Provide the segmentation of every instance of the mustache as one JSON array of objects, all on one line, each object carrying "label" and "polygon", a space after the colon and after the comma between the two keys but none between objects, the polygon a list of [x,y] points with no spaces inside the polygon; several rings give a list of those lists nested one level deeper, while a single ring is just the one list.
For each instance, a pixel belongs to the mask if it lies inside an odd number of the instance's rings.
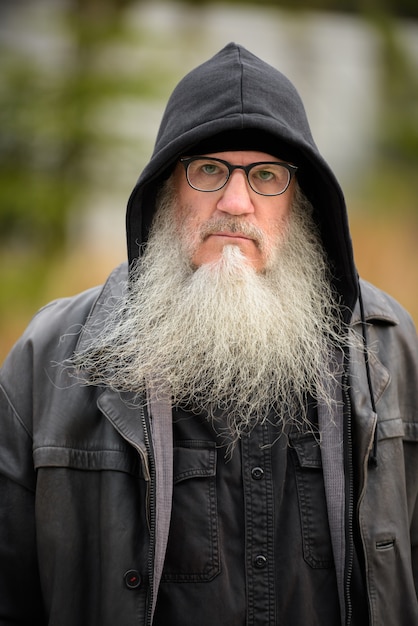
[{"label": "mustache", "polygon": [[229,232],[235,234],[241,234],[253,240],[261,250],[265,249],[266,243],[266,237],[263,230],[242,218],[231,216],[214,218],[203,224],[200,230],[199,235],[202,242],[211,235],[221,232]]}]

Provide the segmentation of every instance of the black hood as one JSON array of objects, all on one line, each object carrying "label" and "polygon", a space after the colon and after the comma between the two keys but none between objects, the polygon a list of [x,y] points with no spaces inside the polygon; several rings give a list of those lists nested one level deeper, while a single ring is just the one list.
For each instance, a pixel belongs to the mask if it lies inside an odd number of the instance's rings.
[{"label": "black hood", "polygon": [[342,191],[333,173],[320,154],[313,140],[302,101],[294,86],[284,75],[239,45],[230,43],[213,57],[186,75],[173,91],[163,116],[152,157],[140,176],[128,203],[127,222],[128,255],[130,263],[137,258],[147,240],[149,227],[155,210],[155,197],[161,183],[169,174],[180,156],[194,151],[194,147],[216,135],[246,130],[251,137],[260,136],[260,145],[268,147],[264,151],[292,161],[298,166],[297,178],[304,192],[314,206],[315,214],[332,267],[336,288],[341,295],[343,304],[351,311],[357,298],[357,275],[354,264],[345,203]]}]

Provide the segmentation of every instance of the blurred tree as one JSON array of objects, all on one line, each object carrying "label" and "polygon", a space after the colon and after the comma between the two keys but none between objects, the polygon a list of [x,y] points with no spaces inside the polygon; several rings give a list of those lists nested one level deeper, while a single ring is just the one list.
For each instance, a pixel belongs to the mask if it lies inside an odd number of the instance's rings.
[{"label": "blurred tree", "polygon": [[[67,25],[71,34],[70,58],[67,64],[67,71],[49,74],[38,62],[24,54],[9,55],[0,46],[0,69],[2,73],[2,85],[0,91],[0,121],[3,131],[0,140],[0,245],[3,251],[11,247],[20,254],[36,253],[44,259],[62,249],[65,243],[69,210],[76,205],[77,196],[83,192],[86,181],[85,155],[91,145],[100,145],[105,139],[95,135],[90,124],[92,113],[101,101],[112,96],[136,92],[144,95],[151,84],[145,75],[136,77],[135,84],[120,76],[97,72],[97,56],[102,47],[125,36],[121,20],[124,9],[135,0],[73,0],[68,5]],[[381,154],[403,166],[416,168],[418,135],[417,110],[417,77],[388,17],[392,12],[409,13],[417,4],[411,0],[389,0],[260,0],[260,4],[283,6],[287,4],[293,8],[318,8],[330,10],[355,10],[374,20],[383,36],[383,99],[385,103],[382,121]]]},{"label": "blurred tree", "polygon": [[382,11],[368,10],[365,16],[377,31],[380,36],[380,100],[377,141],[377,154],[374,164],[370,164],[370,168],[365,190],[368,197],[370,210],[376,209],[380,215],[386,213],[390,214],[396,205],[398,216],[401,211],[408,215],[418,227],[418,179],[416,175],[418,168],[418,82],[417,62],[412,57],[405,40],[406,24],[401,24]]},{"label": "blurred tree", "polygon": [[383,109],[382,138],[382,148],[391,163],[396,162],[403,168],[407,167],[416,172],[418,165],[418,77],[416,69],[405,47],[405,43],[400,37],[394,24],[385,19],[381,25],[383,57],[382,90],[385,96]]},{"label": "blurred tree", "polygon": [[[372,9],[382,11],[398,17],[418,18],[418,3],[414,0],[220,0],[223,4],[240,5],[248,4],[281,8],[286,8],[294,10],[317,10],[361,14],[366,9]],[[194,5],[214,4],[217,0],[185,0]]]},{"label": "blurred tree", "polygon": [[[173,82],[172,67],[164,67],[158,54],[135,67],[135,73],[119,72],[113,53],[122,45],[121,58],[127,58],[130,40],[138,50],[138,39],[147,37],[135,24],[134,32],[129,30],[125,12],[130,4],[141,4],[139,0],[66,0],[60,7],[55,36],[66,41],[65,53],[58,64],[31,54],[25,38],[31,39],[38,25],[15,38],[13,33],[0,39],[0,122],[2,130],[0,140],[0,324],[6,312],[13,310],[32,311],[43,302],[42,289],[49,271],[66,248],[70,213],[79,206],[89,184],[95,155],[102,155],[120,139],[103,132],[103,127],[92,122],[107,105],[131,97],[142,99],[166,93],[168,83]],[[392,17],[398,15],[418,17],[418,3],[414,0],[350,0],[257,0],[256,5],[303,10],[351,11],[364,16],[380,30],[382,45],[382,98],[380,158],[373,183],[373,193],[380,192],[389,206],[388,195],[417,184],[418,146],[417,99],[418,81],[416,69],[410,60]],[[38,4],[32,0],[0,2],[0,32],[3,11],[25,12]],[[255,4],[254,0],[228,0],[231,5]],[[164,41],[156,42],[152,32],[153,41],[150,47],[153,51],[164,45]],[[405,185],[405,171],[411,173]],[[67,12],[62,23],[62,8]],[[203,0],[195,0],[196,5],[201,6]]]},{"label": "blurred tree", "polygon": [[[133,0],[74,0],[68,6],[63,24],[60,12],[55,26],[67,43],[66,53],[57,68],[47,59],[28,54],[29,46],[19,46],[19,41],[25,45],[26,30],[16,37],[0,39],[0,122],[2,129],[0,140],[0,319],[12,301],[16,309],[35,308],[39,303],[34,296],[41,298],[42,286],[48,275],[48,269],[65,250],[70,212],[78,205],[88,185],[90,153],[93,147],[99,153],[108,139],[99,133],[91,123],[98,107],[114,97],[134,94],[143,97],[153,89],[150,73],[154,68],[146,68],[133,78],[97,68],[101,51],[108,46],[122,42],[129,36],[122,21],[123,9]],[[9,9],[21,13],[28,20],[29,3]]]},{"label": "blurred tree", "polygon": [[102,97],[114,88],[112,79],[98,79],[94,71],[94,60],[99,46],[118,34],[118,13],[127,0],[108,0],[102,4],[105,10],[98,11],[98,3],[92,0],[86,2],[77,0],[71,9],[67,20],[71,30],[71,57],[68,64],[71,71],[49,72],[36,60],[15,52],[11,55],[3,50],[1,66],[3,83],[0,101],[0,116],[3,132],[0,143],[0,241],[2,248],[13,246],[14,251],[37,252],[46,256],[62,248],[65,238],[68,213],[84,183],[83,152],[92,139],[87,115]]}]

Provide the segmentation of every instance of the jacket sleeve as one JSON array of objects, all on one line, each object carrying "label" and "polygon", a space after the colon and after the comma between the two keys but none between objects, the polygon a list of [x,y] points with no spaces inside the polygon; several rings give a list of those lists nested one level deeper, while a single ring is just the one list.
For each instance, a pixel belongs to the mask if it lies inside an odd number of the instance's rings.
[{"label": "jacket sleeve", "polygon": [[[88,314],[98,292],[94,289],[72,299],[64,299],[52,302],[36,314],[20,339],[13,348],[0,371],[0,626],[42,626],[47,624],[47,619],[44,615],[36,545],[36,473],[33,460],[33,450],[40,405],[48,406],[49,392],[46,387],[57,384],[51,378],[55,369],[52,364],[62,361],[71,354],[80,329]],[[67,340],[61,338],[66,334]]]},{"label": "jacket sleeve", "polygon": [[0,622],[2,626],[27,626],[35,624],[41,626],[47,623],[43,612],[37,564],[35,532],[35,474],[32,462],[32,437],[28,426],[22,419],[13,405],[10,396],[10,381],[14,381],[13,387],[17,390],[17,397],[26,398],[26,405],[31,395],[31,388],[28,364],[28,352],[17,346],[6,362],[0,374],[0,562]]},{"label": "jacket sleeve", "polygon": [[405,314],[400,325],[403,331],[400,343],[400,352],[402,360],[398,354],[398,359],[401,363],[397,373],[403,382],[398,382],[400,402],[400,410],[404,423],[404,443],[405,477],[408,508],[410,523],[410,537],[412,568],[416,593],[418,598],[418,463],[418,339],[415,327],[409,316]]},{"label": "jacket sleeve", "polygon": [[[415,505],[412,509],[411,522],[411,551],[412,565],[415,587],[416,593],[418,598],[418,496],[415,494]],[[418,472],[418,467],[417,456],[418,456],[417,443],[413,444],[413,449],[407,451],[407,480],[410,480],[411,484],[416,484]],[[408,462],[409,455],[414,455],[414,461]],[[410,470],[412,466],[414,473]]]}]

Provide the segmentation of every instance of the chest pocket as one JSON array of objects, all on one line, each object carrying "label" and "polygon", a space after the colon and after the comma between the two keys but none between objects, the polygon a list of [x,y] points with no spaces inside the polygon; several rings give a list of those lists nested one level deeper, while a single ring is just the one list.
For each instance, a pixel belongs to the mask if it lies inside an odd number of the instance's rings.
[{"label": "chest pocket", "polygon": [[220,562],[217,517],[216,472],[216,448],[214,442],[206,441],[187,440],[175,443],[173,458],[173,503],[169,537],[162,580],[164,582],[200,582],[212,580],[220,572]]},{"label": "chest pocket", "polygon": [[296,481],[301,524],[303,551],[304,560],[313,568],[333,568],[333,554],[328,519],[320,447],[313,435],[309,434],[291,436],[291,447]]}]

